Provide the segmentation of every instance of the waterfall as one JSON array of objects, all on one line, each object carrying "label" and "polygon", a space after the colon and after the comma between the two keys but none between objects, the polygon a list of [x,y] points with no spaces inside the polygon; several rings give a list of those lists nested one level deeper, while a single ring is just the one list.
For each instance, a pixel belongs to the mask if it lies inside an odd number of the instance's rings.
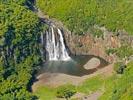
[{"label": "waterfall", "polygon": [[[59,60],[63,61],[70,60],[70,58],[67,51],[64,40],[63,33],[60,29],[54,26],[50,26],[49,28],[45,33],[46,37],[45,46],[46,51],[47,59],[51,61],[52,60],[56,60],[54,61]],[[41,38],[43,39],[42,36]],[[43,41],[42,43],[44,44]]]},{"label": "waterfall", "polygon": [[41,56],[43,59],[44,57],[44,33],[42,31],[41,36],[41,38],[40,36],[42,46],[40,50]]}]

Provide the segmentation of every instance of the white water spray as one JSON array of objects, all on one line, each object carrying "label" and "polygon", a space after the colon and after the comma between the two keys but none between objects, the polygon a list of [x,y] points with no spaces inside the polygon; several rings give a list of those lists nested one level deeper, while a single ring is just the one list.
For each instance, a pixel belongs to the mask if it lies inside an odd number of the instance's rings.
[{"label": "white water spray", "polygon": [[65,44],[62,31],[58,28],[57,28],[54,26],[50,26],[49,30],[47,31],[46,32],[46,41],[45,45],[46,51],[48,58],[47,56],[48,60],[52,61],[51,60],[59,61],[58,60],[62,61],[66,61],[71,59],[68,54]]}]

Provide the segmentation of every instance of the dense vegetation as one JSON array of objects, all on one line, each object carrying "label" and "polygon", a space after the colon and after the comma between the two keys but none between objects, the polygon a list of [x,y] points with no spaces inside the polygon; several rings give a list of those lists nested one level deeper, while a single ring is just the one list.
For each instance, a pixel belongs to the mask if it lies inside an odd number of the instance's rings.
[{"label": "dense vegetation", "polygon": [[40,31],[42,30],[41,26],[42,26],[37,16],[26,7],[28,6],[24,6],[25,4],[25,0],[4,0],[0,2],[0,100],[31,100],[36,99],[36,96],[32,95],[28,90],[30,89],[29,85],[31,84],[32,75],[35,71],[35,65],[36,67],[38,63],[39,64],[40,59],[39,48],[39,39]]},{"label": "dense vegetation", "polygon": [[88,31],[88,29],[92,27],[96,24],[100,26],[104,26],[109,30],[114,31],[123,30],[123,29],[127,31],[129,34],[133,34],[133,24],[132,26],[133,20],[133,4],[132,0],[113,0],[115,1],[109,0],[37,0],[37,6],[46,14],[53,18],[55,18],[63,22],[67,28],[71,31],[75,33],[81,34],[87,31]]}]

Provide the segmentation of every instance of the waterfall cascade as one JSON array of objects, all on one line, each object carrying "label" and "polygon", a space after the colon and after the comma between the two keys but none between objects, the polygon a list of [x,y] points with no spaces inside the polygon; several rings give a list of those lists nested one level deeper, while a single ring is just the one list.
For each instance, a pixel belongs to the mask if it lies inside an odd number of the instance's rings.
[{"label": "waterfall cascade", "polygon": [[44,35],[42,34],[41,38],[43,46],[45,46],[46,53],[48,61],[49,60],[59,60],[63,61],[70,60],[70,58],[67,51],[64,40],[63,33],[61,30],[53,25],[51,26],[49,26],[49,28],[45,33],[45,44],[44,41]]}]

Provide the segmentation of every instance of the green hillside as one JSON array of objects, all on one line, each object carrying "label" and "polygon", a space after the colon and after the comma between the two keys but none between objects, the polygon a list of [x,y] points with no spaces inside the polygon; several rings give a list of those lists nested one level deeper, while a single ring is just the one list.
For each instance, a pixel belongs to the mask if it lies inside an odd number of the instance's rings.
[{"label": "green hillside", "polygon": [[0,100],[31,100],[36,99],[36,96],[32,95],[28,90],[30,89],[30,86],[33,76],[32,76],[35,71],[35,67],[39,62],[39,58],[40,58],[38,50],[39,45],[38,40],[39,34],[41,30],[41,26],[42,26],[37,16],[25,6],[21,6],[24,4],[24,0],[19,2],[20,1],[15,2],[15,3],[8,0],[9,1],[2,0],[4,1],[0,3]]},{"label": "green hillside", "polygon": [[126,30],[129,34],[133,34],[133,24],[132,26],[133,20],[133,1],[131,0],[37,0],[37,6],[46,14],[50,16],[50,18],[55,18],[63,22],[68,29],[75,33],[80,33],[80,34],[87,31],[89,27],[91,27],[96,24],[100,26],[104,26],[111,31]]}]

